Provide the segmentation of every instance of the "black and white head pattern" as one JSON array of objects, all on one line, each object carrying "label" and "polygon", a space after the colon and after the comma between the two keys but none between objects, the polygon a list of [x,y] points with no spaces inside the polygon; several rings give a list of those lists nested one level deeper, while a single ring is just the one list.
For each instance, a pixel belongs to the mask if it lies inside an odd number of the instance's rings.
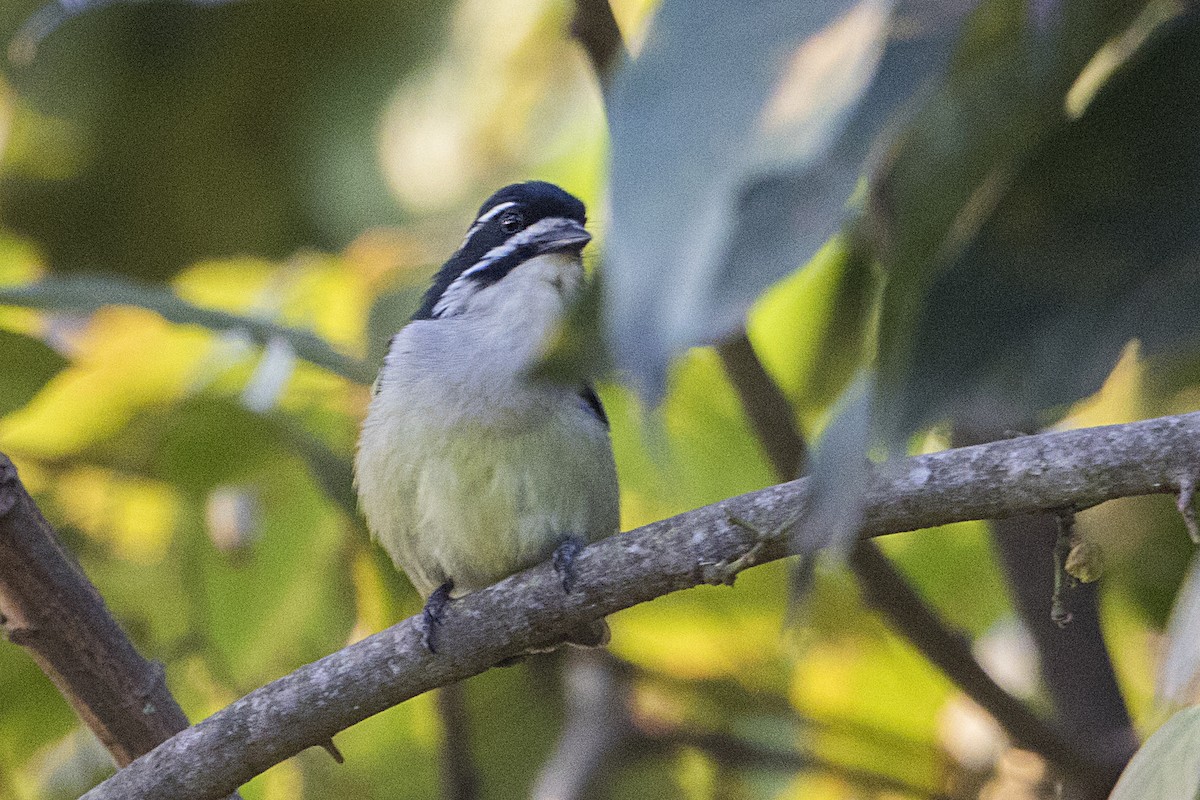
[{"label": "black and white head pattern", "polygon": [[472,294],[497,282],[525,260],[554,249],[579,251],[588,240],[582,226],[586,223],[585,206],[580,200],[553,184],[537,181],[508,185],[495,193],[482,205],[461,246],[439,271],[414,319],[436,319],[459,314]]}]

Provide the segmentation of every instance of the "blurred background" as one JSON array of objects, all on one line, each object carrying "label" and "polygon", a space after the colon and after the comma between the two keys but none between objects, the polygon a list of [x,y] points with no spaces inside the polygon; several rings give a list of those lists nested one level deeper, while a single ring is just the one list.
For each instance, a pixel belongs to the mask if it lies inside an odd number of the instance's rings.
[{"label": "blurred background", "polygon": [[[608,138],[601,84],[569,27],[574,8],[564,0],[427,0],[95,3],[93,7],[11,0],[0,5],[0,41],[10,45],[0,69],[0,446],[144,656],[164,662],[170,689],[195,721],[253,689],[418,611],[420,599],[367,537],[350,492],[349,458],[385,341],[414,311],[431,273],[457,245],[481,199],[511,180],[553,180],[585,200],[600,244],[605,240]],[[539,782],[583,691],[566,674],[604,690],[587,713],[618,721],[622,739],[586,796],[622,798],[1033,798],[1054,796],[1046,761],[1010,745],[1000,727],[866,606],[846,569],[824,566],[785,630],[788,565],[776,562],[745,573],[734,588],[698,587],[615,615],[611,656],[572,662],[562,652],[468,681],[465,757],[482,798],[526,797]],[[672,361],[661,406],[653,410],[616,381],[599,386],[612,423],[625,530],[778,480],[715,350],[700,346]],[[1192,550],[1168,497],[1109,504],[1081,515],[1081,526],[1106,552],[1101,614],[1118,682],[1139,730],[1151,730],[1165,715],[1155,696],[1163,631]],[[864,351],[840,333],[855,278],[836,242],[759,296],[749,314],[751,341],[808,435],[818,434]],[[969,635],[978,659],[1008,691],[1047,712],[1031,636],[1016,612],[984,522],[891,537],[881,545],[947,622]],[[313,749],[272,769],[242,789],[246,799],[443,797],[447,716],[427,694],[338,735],[345,766]],[[21,648],[0,644],[0,799],[74,798],[111,772],[110,761]],[[1071,407],[1062,426],[1119,422],[1196,407],[1194,372],[1151,373],[1132,344],[1097,396]],[[612,0],[613,15],[636,54],[655,5],[651,0]],[[915,438],[915,450],[948,446],[945,429]],[[822,352],[796,341],[834,343]]]}]

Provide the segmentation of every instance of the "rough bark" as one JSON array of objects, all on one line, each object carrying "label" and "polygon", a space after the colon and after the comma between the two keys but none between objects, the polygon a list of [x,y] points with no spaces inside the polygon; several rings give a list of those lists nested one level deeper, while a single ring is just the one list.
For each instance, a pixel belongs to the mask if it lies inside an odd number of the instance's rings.
[{"label": "rough bark", "polygon": [[[143,756],[86,795],[87,799],[220,798],[256,774],[370,716],[428,690],[477,674],[504,659],[560,639],[580,623],[701,583],[723,582],[741,569],[786,555],[784,542],[762,542],[733,516],[769,531],[790,520],[803,505],[808,481],[799,480],[763,489],[652,524],[588,547],[579,555],[577,590],[565,596],[548,565],[542,565],[452,603],[444,619],[439,653],[430,655],[421,645],[421,630],[411,619],[298,670],[250,694]],[[867,488],[864,538],[975,519],[1002,518],[1063,508],[1081,508],[1119,497],[1173,492],[1200,467],[1200,412],[1124,425],[1031,436],[910,458],[874,470]],[[1059,764],[1081,780],[1094,784],[1104,769],[1098,764]]]},{"label": "rough bark", "polygon": [[141,657],[108,611],[98,593],[70,558],[22,485],[11,461],[0,453],[0,622],[12,642],[23,646],[112,755],[117,764],[122,767],[188,726],[188,721],[167,688],[162,667]]}]

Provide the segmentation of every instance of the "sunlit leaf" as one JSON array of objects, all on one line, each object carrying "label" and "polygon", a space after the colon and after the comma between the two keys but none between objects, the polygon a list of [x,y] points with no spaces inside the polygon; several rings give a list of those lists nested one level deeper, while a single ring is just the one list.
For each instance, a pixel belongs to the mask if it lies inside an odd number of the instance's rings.
[{"label": "sunlit leaf", "polygon": [[0,416],[23,406],[55,375],[68,364],[68,360],[52,348],[37,339],[0,329]]},{"label": "sunlit leaf", "polygon": [[1156,688],[1158,698],[1171,704],[1182,705],[1190,700],[1200,674],[1200,559],[1194,559],[1186,579],[1177,596],[1167,631],[1167,646],[1161,660]]},{"label": "sunlit leaf", "polygon": [[769,284],[803,263],[838,228],[875,137],[903,101],[945,62],[966,4],[901,3],[896,12],[903,34],[890,30],[891,0],[829,0],[819,3],[697,4],[667,1],[660,10],[641,56],[618,77],[613,94],[612,225],[608,242],[611,310],[609,328],[619,363],[636,371],[644,384],[659,391],[668,356],[686,346],[715,338],[739,323],[751,300]]},{"label": "sunlit leaf", "polygon": [[531,372],[532,377],[566,386],[578,386],[594,380],[609,370],[610,365],[602,335],[602,280],[597,276],[587,284],[568,310],[567,316],[553,336],[541,360]]},{"label": "sunlit leaf", "polygon": [[1183,25],[1170,38],[1162,36],[1096,97],[1078,121],[1069,119],[1066,97],[1091,55],[1110,37],[1129,25],[1141,4],[1127,0],[1065,5],[1057,17],[1032,19],[1024,2],[997,0],[981,7],[945,84],[929,100],[873,178],[870,226],[888,275],[881,320],[879,413],[893,442],[918,426],[974,404],[975,417],[989,426],[1015,425],[1048,406],[1076,399],[1097,389],[1129,337],[1172,330],[1172,342],[1198,337],[1193,308],[1197,273],[1185,266],[1190,242],[1185,235],[1198,202],[1195,149],[1189,144],[1196,83],[1186,71],[1193,55]]},{"label": "sunlit leaf", "polygon": [[[260,533],[252,546],[227,554],[220,551],[204,533],[201,525],[189,524],[180,534],[174,555],[178,577],[185,594],[193,626],[205,634],[199,651],[218,672],[218,677],[240,693],[339,648],[345,642],[355,618],[355,603],[345,539],[349,532],[340,515],[309,481],[299,480],[292,461],[278,462],[259,471],[247,486],[255,490],[260,508]],[[197,501],[189,513],[199,523],[203,510]]]},{"label": "sunlit leaf", "polygon": [[8,765],[22,764],[41,746],[66,734],[77,721],[69,704],[60,696],[52,683],[38,668],[25,649],[7,641],[0,641],[0,673],[5,677],[0,682],[0,707],[4,708],[3,723],[0,727],[0,754]]},{"label": "sunlit leaf", "polygon": [[238,482],[252,476],[265,465],[277,461],[286,454],[286,439],[280,425],[270,418],[254,413],[228,398],[203,397],[139,412],[129,424],[107,440],[88,447],[77,455],[81,460],[131,474],[155,478],[178,486],[206,491],[221,484]]}]

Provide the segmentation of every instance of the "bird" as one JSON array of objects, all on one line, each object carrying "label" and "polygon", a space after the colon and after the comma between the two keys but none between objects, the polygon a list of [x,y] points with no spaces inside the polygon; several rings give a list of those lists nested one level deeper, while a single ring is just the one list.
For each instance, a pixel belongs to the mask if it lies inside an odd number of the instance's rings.
[{"label": "bird", "polygon": [[[486,587],[535,564],[551,560],[566,593],[575,587],[574,559],[585,545],[616,533],[620,523],[617,475],[606,412],[590,382],[565,387],[530,377],[586,282],[581,253],[590,240],[584,203],[555,184],[529,180],[500,188],[482,204],[461,245],[437,272],[414,317],[391,338],[362,425],[355,456],[355,481],[359,504],[371,533],[426,601],[419,621],[426,648],[436,653],[436,630],[451,600]],[[602,618],[575,627],[565,641],[583,647],[601,647],[609,641],[608,624]]]}]

